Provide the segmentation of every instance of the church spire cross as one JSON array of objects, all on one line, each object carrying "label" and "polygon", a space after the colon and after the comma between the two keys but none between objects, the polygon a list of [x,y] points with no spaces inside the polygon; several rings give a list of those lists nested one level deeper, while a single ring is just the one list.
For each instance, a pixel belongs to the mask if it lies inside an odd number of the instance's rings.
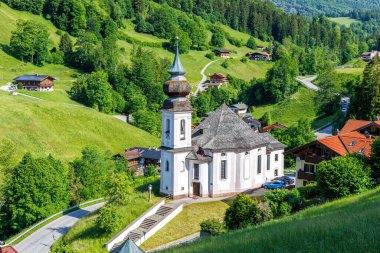
[{"label": "church spire cross", "polygon": [[173,76],[178,75],[184,75],[186,74],[186,70],[185,69],[181,63],[179,55],[179,39],[177,35],[176,40],[176,48],[175,57],[172,65],[168,72]]}]

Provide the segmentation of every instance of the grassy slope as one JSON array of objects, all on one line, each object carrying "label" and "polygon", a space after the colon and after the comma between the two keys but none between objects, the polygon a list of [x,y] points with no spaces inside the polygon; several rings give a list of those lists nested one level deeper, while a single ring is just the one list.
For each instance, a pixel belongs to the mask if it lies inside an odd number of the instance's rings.
[{"label": "grassy slope", "polygon": [[328,18],[332,21],[341,25],[344,25],[348,27],[353,23],[358,23],[362,21],[358,20],[348,17],[336,17],[334,18]]},{"label": "grassy slope", "polygon": [[37,100],[21,96],[11,96],[4,92],[0,92],[0,99],[2,105],[0,108],[0,138],[7,138],[13,141],[17,147],[17,154],[19,158],[24,152],[30,151],[36,154],[45,155],[51,153],[64,160],[70,160],[80,155],[80,152],[83,147],[93,145],[105,150],[109,150],[114,153],[122,151],[124,148],[134,146],[159,146],[159,140],[145,132],[122,122],[107,115],[88,108],[79,107],[46,101]]},{"label": "grassy slope", "polygon": [[309,90],[303,87],[301,87],[298,92],[293,95],[288,99],[283,102],[277,104],[273,104],[256,107],[254,108],[253,115],[257,118],[261,118],[266,112],[270,112],[272,117],[272,121],[281,123],[289,126],[296,123],[301,118],[308,118],[312,120],[317,119],[317,107],[314,100],[317,93],[314,91]]},{"label": "grassy slope", "polygon": [[380,245],[379,236],[380,238],[380,188],[376,189],[363,194],[346,198],[302,211],[292,216],[266,223],[257,227],[226,234],[215,238],[208,238],[189,244],[184,245],[180,247],[169,249],[163,252],[187,253],[188,252],[216,252],[220,253],[249,252],[280,252],[284,253],[297,252],[307,252],[311,253],[324,252],[378,252]]},{"label": "grassy slope", "polygon": [[177,240],[195,233],[200,231],[200,223],[205,220],[212,218],[219,219],[223,219],[225,212],[229,205],[221,201],[214,201],[216,202],[202,203],[192,204],[184,207],[184,210],[168,224],[145,242],[141,247],[145,250],[149,250],[164,244]]}]

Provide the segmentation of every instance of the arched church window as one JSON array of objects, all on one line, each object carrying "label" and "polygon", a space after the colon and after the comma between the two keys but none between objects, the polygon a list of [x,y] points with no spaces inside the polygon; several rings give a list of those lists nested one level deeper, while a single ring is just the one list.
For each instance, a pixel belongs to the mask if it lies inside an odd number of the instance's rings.
[{"label": "arched church window", "polygon": [[185,124],[185,120],[183,118],[180,122],[180,136],[181,140],[184,140],[185,138],[185,126],[186,128]]},{"label": "arched church window", "polygon": [[169,171],[169,162],[170,161],[166,160],[166,165],[165,170],[168,171]]},{"label": "arched church window", "polygon": [[170,119],[166,119],[166,128],[165,132],[166,134],[166,138],[169,139],[170,137]]},{"label": "arched church window", "polygon": [[222,153],[221,156],[226,156],[226,153]]}]

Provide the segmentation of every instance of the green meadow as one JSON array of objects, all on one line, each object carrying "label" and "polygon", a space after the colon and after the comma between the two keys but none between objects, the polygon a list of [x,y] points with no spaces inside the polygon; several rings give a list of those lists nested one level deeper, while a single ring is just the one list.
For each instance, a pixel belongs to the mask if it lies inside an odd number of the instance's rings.
[{"label": "green meadow", "polygon": [[303,252],[313,253],[326,252],[344,252],[348,253],[367,252],[378,252],[380,247],[380,187],[362,194],[349,197],[327,203],[320,206],[312,207],[287,217],[262,224],[256,227],[246,229],[211,238],[201,239],[195,242],[168,249],[160,252],[191,253],[211,252],[226,253],[255,252],[259,253],[263,252],[280,252],[284,253]]}]

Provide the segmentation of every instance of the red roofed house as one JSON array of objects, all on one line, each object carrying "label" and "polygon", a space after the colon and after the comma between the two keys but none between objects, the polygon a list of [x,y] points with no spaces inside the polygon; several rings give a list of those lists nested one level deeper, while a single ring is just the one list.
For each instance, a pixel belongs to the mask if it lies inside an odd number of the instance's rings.
[{"label": "red roofed house", "polygon": [[266,52],[262,52],[258,51],[260,52],[248,53],[246,55],[250,60],[261,61],[271,61],[271,54],[270,54]]},{"label": "red roofed house", "polygon": [[53,91],[54,84],[53,81],[57,79],[47,75],[40,75],[34,74],[36,75],[26,75],[20,76],[14,79],[15,83],[17,84],[21,83],[23,85],[23,89],[34,91]]},{"label": "red roofed house", "polygon": [[269,132],[277,128],[281,128],[285,130],[288,130],[288,127],[280,123],[276,122],[275,124],[269,125],[265,127],[263,127],[263,132],[266,133],[264,132]]},{"label": "red roofed house", "polygon": [[334,157],[341,156],[345,156],[350,153],[357,153],[369,156],[371,152],[372,139],[358,132],[351,132],[329,137],[311,142],[299,147],[286,151],[286,154],[294,154],[296,157],[296,167],[297,171],[296,180],[296,188],[301,187],[311,183],[316,183],[316,173],[318,164],[325,160],[329,160]]},{"label": "red roofed house", "polygon": [[351,119],[347,121],[347,122],[341,130],[339,134],[343,134],[355,131],[359,132],[363,134],[368,135],[380,136],[380,120],[374,121],[372,121],[358,120]]},{"label": "red roofed house", "polygon": [[5,245],[1,246],[3,245],[0,245],[0,253],[19,253],[11,246]]}]

